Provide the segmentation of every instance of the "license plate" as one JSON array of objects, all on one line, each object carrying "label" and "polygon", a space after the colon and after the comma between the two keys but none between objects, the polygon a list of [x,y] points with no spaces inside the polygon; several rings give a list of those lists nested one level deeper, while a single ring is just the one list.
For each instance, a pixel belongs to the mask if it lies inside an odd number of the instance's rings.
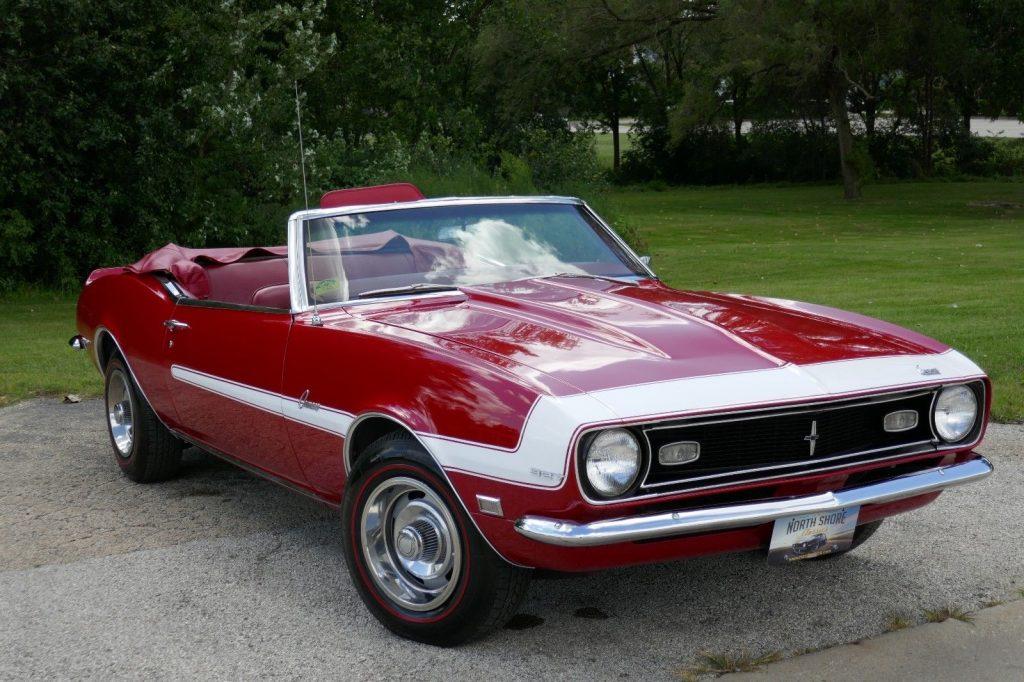
[{"label": "license plate", "polygon": [[774,564],[783,564],[841,551],[849,548],[852,542],[860,506],[844,508],[833,512],[798,515],[776,519],[768,553],[768,562]]}]

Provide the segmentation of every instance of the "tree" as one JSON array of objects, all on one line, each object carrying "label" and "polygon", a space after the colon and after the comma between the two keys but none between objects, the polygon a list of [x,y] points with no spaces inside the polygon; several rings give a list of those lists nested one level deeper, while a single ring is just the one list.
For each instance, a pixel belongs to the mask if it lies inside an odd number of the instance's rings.
[{"label": "tree", "polygon": [[654,95],[666,103],[672,98],[662,85],[681,79],[682,74],[672,46],[686,26],[713,19],[719,3],[690,0],[570,0],[528,0],[524,2],[505,3],[491,12],[476,45],[481,88],[498,93],[499,108],[510,121],[536,117],[563,124],[568,117],[599,121],[612,132],[615,169],[619,168],[620,152],[619,126],[625,108],[633,108],[638,89]]},{"label": "tree", "polygon": [[76,286],[89,268],[133,260],[141,253],[173,238],[214,245],[277,238],[289,203],[297,194],[293,81],[314,69],[332,46],[309,29],[318,21],[323,6],[295,7],[268,2],[210,4],[196,1],[148,3],[145,8],[122,0],[56,3],[22,0],[11,5],[0,28],[0,124],[3,152],[0,156],[0,212],[38,247],[30,259],[21,254],[15,278]]},{"label": "tree", "polygon": [[854,137],[849,114],[851,97],[856,96],[874,104],[873,84],[863,76],[869,74],[885,38],[884,27],[888,17],[888,3],[883,0],[780,0],[773,2],[758,0],[735,0],[723,6],[723,18],[728,36],[728,52],[734,62],[746,63],[749,74],[778,80],[794,90],[810,92],[811,96],[828,105],[838,144],[840,169],[845,198],[852,199],[861,197],[860,174],[854,154]]}]

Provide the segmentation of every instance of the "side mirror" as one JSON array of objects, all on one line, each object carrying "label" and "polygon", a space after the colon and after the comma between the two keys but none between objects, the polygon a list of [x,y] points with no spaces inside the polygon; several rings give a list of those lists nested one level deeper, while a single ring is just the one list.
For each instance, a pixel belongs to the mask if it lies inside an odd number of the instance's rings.
[{"label": "side mirror", "polygon": [[85,338],[80,335],[77,335],[72,337],[69,341],[69,346],[76,350],[85,350],[89,344],[89,340]]},{"label": "side mirror", "polygon": [[650,267],[651,261],[651,256],[649,255],[643,255],[639,257],[640,260],[645,266]]}]

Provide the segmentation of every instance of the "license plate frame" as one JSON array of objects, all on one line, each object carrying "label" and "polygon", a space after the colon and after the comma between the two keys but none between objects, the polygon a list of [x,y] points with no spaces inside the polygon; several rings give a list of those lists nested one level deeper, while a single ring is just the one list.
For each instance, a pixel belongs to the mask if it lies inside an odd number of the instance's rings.
[{"label": "license plate frame", "polygon": [[808,514],[799,514],[780,518],[775,521],[767,558],[768,563],[781,565],[847,550],[851,546],[859,514],[860,506],[856,505],[833,511]]}]

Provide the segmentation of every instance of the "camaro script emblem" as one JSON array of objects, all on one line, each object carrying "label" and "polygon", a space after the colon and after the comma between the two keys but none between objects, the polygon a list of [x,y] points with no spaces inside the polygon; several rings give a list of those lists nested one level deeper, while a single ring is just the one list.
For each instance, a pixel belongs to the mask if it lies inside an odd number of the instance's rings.
[{"label": "camaro script emblem", "polygon": [[811,433],[803,438],[809,443],[809,456],[813,457],[815,453],[816,443],[818,441],[819,437],[817,429],[817,423],[814,419],[811,426]]}]

